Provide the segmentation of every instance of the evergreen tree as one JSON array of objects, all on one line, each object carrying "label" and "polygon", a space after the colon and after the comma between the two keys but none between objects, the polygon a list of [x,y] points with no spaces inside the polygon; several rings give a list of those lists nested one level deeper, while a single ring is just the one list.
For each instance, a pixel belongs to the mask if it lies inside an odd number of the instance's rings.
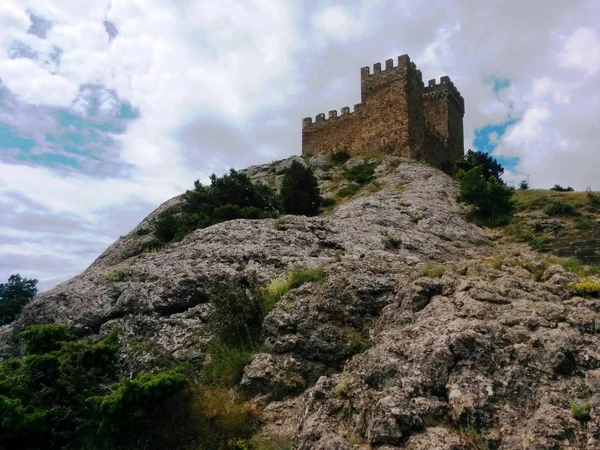
[{"label": "evergreen tree", "polygon": [[296,161],[294,161],[285,176],[283,180],[281,191],[281,195],[283,207],[286,213],[290,214],[299,215],[313,216],[318,214],[322,201],[317,181],[311,169]]},{"label": "evergreen tree", "polygon": [[11,323],[21,311],[27,302],[34,298],[37,293],[37,279],[31,279],[23,278],[18,274],[10,276],[7,283],[0,283],[0,325]]}]

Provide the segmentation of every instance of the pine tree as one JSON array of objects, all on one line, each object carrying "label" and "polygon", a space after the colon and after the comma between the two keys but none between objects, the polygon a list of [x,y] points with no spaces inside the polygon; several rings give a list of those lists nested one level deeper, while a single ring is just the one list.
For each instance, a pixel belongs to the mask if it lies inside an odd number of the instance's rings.
[{"label": "pine tree", "polygon": [[300,215],[313,216],[318,214],[322,201],[317,181],[311,169],[296,161],[294,161],[285,176],[282,183],[281,194],[282,201],[285,212],[289,214]]}]

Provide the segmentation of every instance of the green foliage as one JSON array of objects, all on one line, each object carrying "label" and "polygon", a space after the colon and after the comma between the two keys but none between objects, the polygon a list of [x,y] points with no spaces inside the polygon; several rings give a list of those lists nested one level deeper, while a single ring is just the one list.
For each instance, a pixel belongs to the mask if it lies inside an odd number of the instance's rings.
[{"label": "green foliage", "polygon": [[322,198],[321,206],[325,208],[333,206],[336,203],[335,198],[331,197],[326,197]]},{"label": "green foliage", "polygon": [[205,385],[210,386],[217,386],[230,387],[234,386],[240,381],[243,374],[244,367],[250,363],[253,355],[257,352],[258,346],[252,347],[247,347],[239,345],[228,345],[217,339],[212,344],[209,350],[210,355],[210,359],[203,369],[203,375],[202,380]]},{"label": "green foliage", "polygon": [[23,278],[18,274],[14,274],[9,277],[7,283],[0,283],[0,326],[6,324],[13,322],[20,313],[25,305],[37,295],[37,279],[31,279]]},{"label": "green foliage", "polygon": [[564,192],[570,192],[575,190],[573,188],[569,186],[565,188],[558,184],[555,184],[554,186],[549,189],[553,191]]},{"label": "green foliage", "polygon": [[457,163],[456,167],[458,171],[467,172],[477,167],[481,167],[481,175],[487,180],[493,178],[500,180],[501,175],[504,173],[504,168],[492,157],[486,153],[480,151],[474,152],[469,149],[463,160]]},{"label": "green foliage", "polygon": [[348,161],[351,157],[351,155],[346,151],[342,150],[334,153],[330,155],[330,161],[334,164],[339,165],[343,164]]},{"label": "green foliage", "polygon": [[549,204],[543,208],[543,213],[551,216],[574,216],[578,215],[577,208],[573,205],[560,202],[554,202]]},{"label": "green foliage", "polygon": [[126,269],[118,269],[109,273],[105,275],[105,280],[110,281],[119,282],[124,281],[130,278],[132,274],[132,270],[128,268],[124,268]]},{"label": "green foliage", "polygon": [[486,173],[492,173],[498,170],[493,166],[493,171],[490,167],[477,166],[467,171],[460,169],[457,175],[460,185],[460,192],[457,200],[471,204],[475,207],[475,214],[479,225],[497,226],[507,224],[514,211],[514,206],[511,200],[514,190],[506,186],[500,179],[493,176],[486,177]]},{"label": "green foliage", "polygon": [[97,423],[86,402],[90,396],[105,394],[106,384],[113,378],[117,347],[114,335],[96,344],[77,341],[65,327],[58,325],[36,325],[25,329],[20,335],[24,342],[24,357],[6,361],[0,365],[0,448],[78,448],[83,438],[95,434]]},{"label": "green foliage", "polygon": [[169,415],[170,400],[181,393],[187,386],[188,381],[185,375],[178,369],[167,371],[155,374],[151,373],[142,373],[136,376],[133,380],[123,379],[111,387],[111,392],[105,395],[89,397],[86,402],[91,411],[99,420],[94,425],[100,438],[104,441],[127,446],[140,441],[140,430],[145,429],[149,423],[158,423]]},{"label": "green foliage", "polygon": [[356,354],[365,352],[370,346],[369,341],[362,336],[356,329],[352,328],[348,328],[347,331],[349,339],[349,350],[351,354]]},{"label": "green foliage", "polygon": [[590,415],[591,407],[588,402],[579,403],[575,402],[571,402],[570,406],[571,408],[572,417],[580,421],[586,421],[590,419]]},{"label": "green foliage", "polygon": [[346,179],[355,183],[362,186],[370,182],[374,179],[374,166],[367,164],[363,164],[352,167],[349,171],[348,169],[345,174]]},{"label": "green foliage", "polygon": [[344,198],[349,197],[355,194],[356,194],[361,188],[360,184],[352,183],[347,186],[339,190],[336,194],[336,198],[340,199]]},{"label": "green foliage", "polygon": [[575,258],[563,258],[558,260],[559,264],[566,270],[571,273],[575,274],[579,276],[588,276],[595,275],[600,276],[600,267],[596,266],[584,266],[580,261]]},{"label": "green foliage", "polygon": [[292,165],[283,178],[281,190],[281,199],[284,210],[287,214],[314,216],[318,214],[322,201],[317,180],[314,175],[312,170],[297,161],[293,161]]},{"label": "green foliage", "polygon": [[402,195],[406,189],[404,185],[401,184],[397,186],[396,193],[398,195]]},{"label": "green foliage", "polygon": [[186,201],[180,213],[165,212],[159,215],[154,222],[156,236],[164,242],[178,241],[194,230],[207,227],[217,223],[241,218],[256,219],[275,217],[280,213],[281,208],[279,198],[273,189],[260,183],[253,183],[246,174],[231,169],[229,173],[219,177],[213,174],[210,178],[211,182],[210,186],[204,186],[198,180],[194,184],[194,190],[187,191],[184,195]]},{"label": "green foliage", "polygon": [[428,262],[420,268],[419,273],[420,276],[426,276],[432,278],[439,278],[443,276],[446,270],[445,266],[441,264],[433,262]]},{"label": "green foliage", "polygon": [[529,176],[527,176],[527,177],[519,182],[519,189],[522,190],[528,190],[529,188]]},{"label": "green foliage", "polygon": [[586,188],[586,193],[589,205],[589,209],[593,211],[595,211],[600,210],[600,193],[596,192],[593,192],[589,186],[587,187]]},{"label": "green foliage", "polygon": [[260,290],[254,278],[240,278],[217,284],[211,292],[210,299],[212,307],[211,325],[219,339],[226,345],[247,348],[251,348],[258,344],[261,338],[262,323],[266,314],[266,310]]},{"label": "green foliage", "polygon": [[265,306],[267,312],[271,310],[283,295],[292,289],[294,289],[308,282],[319,282],[325,279],[325,273],[323,268],[307,269],[298,268],[288,271],[284,277],[272,280],[263,291],[263,299]]},{"label": "green foliage", "polygon": [[595,227],[596,223],[591,217],[587,216],[580,216],[582,217],[577,217],[575,220],[575,228],[581,230],[589,230]]},{"label": "green foliage", "polygon": [[342,378],[338,384],[332,389],[331,394],[333,397],[338,398],[343,398],[347,397],[348,391],[348,382],[346,378]]}]

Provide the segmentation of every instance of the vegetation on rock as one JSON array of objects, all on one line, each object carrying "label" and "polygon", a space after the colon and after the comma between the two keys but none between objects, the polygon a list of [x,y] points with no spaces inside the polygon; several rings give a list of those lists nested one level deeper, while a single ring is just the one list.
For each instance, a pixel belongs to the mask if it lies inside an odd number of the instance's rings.
[{"label": "vegetation on rock", "polygon": [[473,205],[475,218],[478,224],[492,226],[504,225],[508,223],[514,211],[512,197],[514,190],[510,188],[502,181],[500,177],[504,170],[500,164],[490,156],[482,152],[474,152],[470,149],[464,160],[457,165],[459,169],[456,176],[460,184],[460,189],[458,200]]},{"label": "vegetation on rock", "polygon": [[318,214],[322,201],[317,180],[314,175],[312,170],[297,161],[293,161],[290,168],[284,176],[281,189],[281,199],[284,210],[287,214],[314,216]]}]

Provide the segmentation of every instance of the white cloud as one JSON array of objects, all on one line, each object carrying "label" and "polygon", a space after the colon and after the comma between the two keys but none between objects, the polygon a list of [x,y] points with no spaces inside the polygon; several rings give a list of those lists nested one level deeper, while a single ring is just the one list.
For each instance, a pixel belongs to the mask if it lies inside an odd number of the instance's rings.
[{"label": "white cloud", "polygon": [[576,30],[566,39],[563,50],[559,55],[558,60],[561,66],[576,69],[582,71],[588,76],[592,76],[597,74],[600,68],[600,41],[596,29],[586,28],[580,28]]},{"label": "white cloud", "polygon": [[29,103],[60,106],[68,106],[74,97],[78,89],[78,85],[72,83],[59,75],[52,74],[41,68],[33,61],[29,59],[20,58],[11,60],[0,60],[0,79],[4,85],[23,100]]}]

